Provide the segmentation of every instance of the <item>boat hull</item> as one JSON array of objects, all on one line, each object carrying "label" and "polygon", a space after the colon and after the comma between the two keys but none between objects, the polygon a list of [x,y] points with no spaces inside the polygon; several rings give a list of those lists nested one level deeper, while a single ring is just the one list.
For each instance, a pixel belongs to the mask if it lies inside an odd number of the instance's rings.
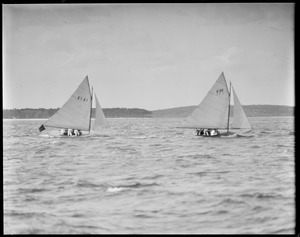
[{"label": "boat hull", "polygon": [[204,135],[196,135],[194,136],[208,137],[219,137],[222,135],[220,134],[208,135],[202,134]]}]

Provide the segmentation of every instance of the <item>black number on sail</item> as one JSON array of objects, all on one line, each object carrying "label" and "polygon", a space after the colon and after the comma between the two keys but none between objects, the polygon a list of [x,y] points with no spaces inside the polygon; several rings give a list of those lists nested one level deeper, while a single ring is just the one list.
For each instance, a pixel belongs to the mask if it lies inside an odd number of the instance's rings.
[{"label": "black number on sail", "polygon": [[87,102],[89,100],[80,96],[79,95],[77,99],[82,101]]},{"label": "black number on sail", "polygon": [[224,93],[223,89],[217,89],[216,91],[217,95],[220,95]]}]

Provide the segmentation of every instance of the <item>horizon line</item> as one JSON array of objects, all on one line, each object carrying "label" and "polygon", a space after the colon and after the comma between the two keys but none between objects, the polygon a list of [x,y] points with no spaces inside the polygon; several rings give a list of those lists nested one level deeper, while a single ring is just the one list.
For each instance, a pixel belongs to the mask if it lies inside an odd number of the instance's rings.
[{"label": "horizon line", "polygon": [[[149,111],[163,110],[179,108],[188,107],[195,107],[199,105],[199,104],[195,105],[191,105],[181,106],[173,107],[158,109],[149,109],[134,107],[113,107],[101,108],[104,109],[141,109]],[[295,105],[287,105],[269,104],[251,104],[247,105],[242,105],[243,107],[246,106],[282,106],[291,107],[295,107]],[[7,109],[9,108],[3,108],[3,110],[14,110],[31,109],[59,109],[62,107],[54,108],[31,108],[28,107],[24,108],[13,108]],[[233,106],[232,104],[231,106]]]}]

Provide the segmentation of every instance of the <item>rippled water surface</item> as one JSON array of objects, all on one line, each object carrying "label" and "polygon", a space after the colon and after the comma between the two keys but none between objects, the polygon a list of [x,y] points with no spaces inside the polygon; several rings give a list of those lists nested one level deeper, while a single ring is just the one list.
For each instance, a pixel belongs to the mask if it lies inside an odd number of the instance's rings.
[{"label": "rippled water surface", "polygon": [[182,119],[108,119],[111,127],[103,132],[75,138],[50,137],[38,134],[38,128],[44,120],[3,120],[3,129],[4,234],[41,234],[154,233],[251,233],[255,234],[274,233],[295,234],[295,192],[294,117],[259,117],[249,118],[254,130],[244,135],[215,138],[196,137],[190,129],[177,128]]}]

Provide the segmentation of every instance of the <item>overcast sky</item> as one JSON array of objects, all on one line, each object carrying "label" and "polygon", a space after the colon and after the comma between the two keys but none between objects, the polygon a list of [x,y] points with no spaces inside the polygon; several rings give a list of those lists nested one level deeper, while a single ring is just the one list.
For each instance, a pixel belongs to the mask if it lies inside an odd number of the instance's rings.
[{"label": "overcast sky", "polygon": [[199,104],[222,72],[224,72],[226,79],[232,83],[242,105],[263,104],[294,105],[294,4],[272,3],[262,4],[222,3],[208,4],[197,4],[94,4],[3,5],[3,109],[22,108],[57,108],[62,106],[87,75],[103,108],[121,107],[132,108],[142,108],[151,110]]}]

